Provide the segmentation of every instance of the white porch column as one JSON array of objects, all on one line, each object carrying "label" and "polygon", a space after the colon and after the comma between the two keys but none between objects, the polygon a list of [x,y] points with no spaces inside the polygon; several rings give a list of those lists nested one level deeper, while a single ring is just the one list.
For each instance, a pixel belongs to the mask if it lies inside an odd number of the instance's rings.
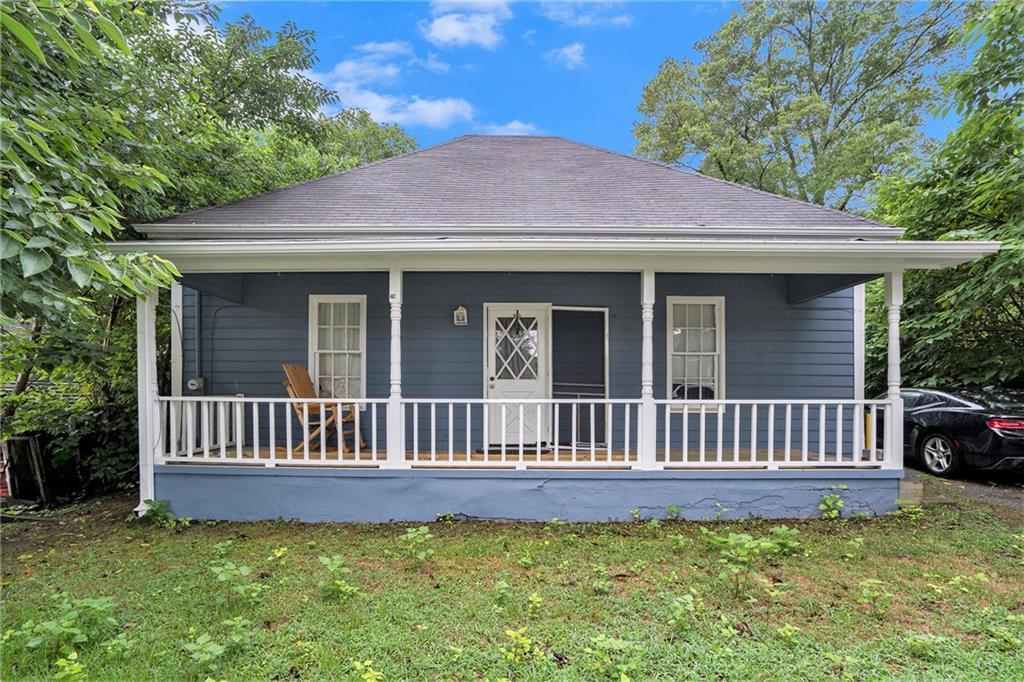
[{"label": "white porch column", "polygon": [[387,412],[387,457],[384,468],[409,468],[408,464],[405,460],[404,413],[401,401],[402,396],[401,377],[401,328],[402,306],[403,274],[400,269],[392,268],[389,273],[389,294],[391,329],[390,334],[390,388]]},{"label": "white porch column", "polygon": [[640,469],[650,470],[661,468],[656,460],[657,438],[657,407],[654,401],[653,340],[653,328],[655,293],[655,273],[651,270],[643,270],[642,275],[642,355],[640,432],[638,458]]},{"label": "white porch column", "polygon": [[155,492],[154,461],[161,438],[162,431],[157,400],[158,393],[157,370],[156,313],[158,294],[154,288],[148,291],[145,296],[138,296],[136,303],[137,329],[137,362],[139,469],[140,480],[139,495],[140,502],[136,509],[136,513],[143,513],[147,507],[144,501],[154,499]]},{"label": "white porch column", "polygon": [[894,271],[885,274],[885,302],[888,325],[887,370],[887,399],[891,405],[885,424],[887,439],[891,451],[887,453],[889,467],[903,469],[903,402],[900,394],[901,382],[900,315],[903,298],[903,271]]}]

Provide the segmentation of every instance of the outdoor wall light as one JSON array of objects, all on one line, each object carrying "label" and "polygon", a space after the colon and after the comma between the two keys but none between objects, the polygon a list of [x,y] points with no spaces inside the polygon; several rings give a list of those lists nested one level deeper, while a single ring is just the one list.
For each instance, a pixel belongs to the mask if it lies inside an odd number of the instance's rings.
[{"label": "outdoor wall light", "polygon": [[453,312],[453,324],[456,326],[468,326],[468,314],[466,308],[462,306],[458,306]]}]

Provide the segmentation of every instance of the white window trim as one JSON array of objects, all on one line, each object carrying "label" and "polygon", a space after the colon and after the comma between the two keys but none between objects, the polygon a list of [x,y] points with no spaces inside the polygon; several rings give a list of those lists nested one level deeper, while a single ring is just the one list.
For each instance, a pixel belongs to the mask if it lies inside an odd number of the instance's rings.
[{"label": "white window trim", "polygon": [[323,303],[360,303],[360,315],[361,395],[364,400],[367,396],[366,360],[367,352],[366,342],[367,326],[367,316],[366,295],[314,295],[309,295],[308,330],[308,367],[315,389],[319,392],[318,377],[319,373],[317,347],[318,337],[317,329],[318,325],[318,304]]},{"label": "white window trim", "polygon": [[[715,319],[719,360],[719,369],[715,389],[715,401],[725,400],[726,355],[725,296],[666,296],[666,363],[665,368],[666,398],[671,400],[672,392],[673,321],[673,304],[710,304],[715,306]],[[687,403],[698,405],[705,401],[697,400],[686,400]]]}]

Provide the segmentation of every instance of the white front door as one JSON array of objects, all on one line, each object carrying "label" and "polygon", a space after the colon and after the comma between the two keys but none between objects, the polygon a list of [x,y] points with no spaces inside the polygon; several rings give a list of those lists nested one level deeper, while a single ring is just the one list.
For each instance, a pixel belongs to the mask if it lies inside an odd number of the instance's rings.
[{"label": "white front door", "polygon": [[[549,338],[550,304],[501,304],[486,304],[486,327],[485,398],[506,400],[541,399],[550,397],[548,380],[550,344]],[[542,407],[538,424],[536,404],[525,404],[512,402],[504,407],[504,441],[506,445],[531,444],[549,440],[547,433],[549,422],[547,405]],[[500,405],[491,405],[488,410],[488,436],[490,445],[500,445],[502,441],[502,409]],[[523,417],[521,426],[519,404],[522,404]]]}]

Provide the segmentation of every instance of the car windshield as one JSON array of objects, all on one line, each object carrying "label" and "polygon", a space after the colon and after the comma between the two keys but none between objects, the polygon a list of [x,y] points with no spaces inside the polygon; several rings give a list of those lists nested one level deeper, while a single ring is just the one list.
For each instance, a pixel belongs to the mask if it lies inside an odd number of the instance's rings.
[{"label": "car windshield", "polygon": [[957,392],[958,394],[972,401],[990,409],[1002,411],[1024,412],[1024,390],[992,387],[988,387],[981,389],[971,389]]}]

